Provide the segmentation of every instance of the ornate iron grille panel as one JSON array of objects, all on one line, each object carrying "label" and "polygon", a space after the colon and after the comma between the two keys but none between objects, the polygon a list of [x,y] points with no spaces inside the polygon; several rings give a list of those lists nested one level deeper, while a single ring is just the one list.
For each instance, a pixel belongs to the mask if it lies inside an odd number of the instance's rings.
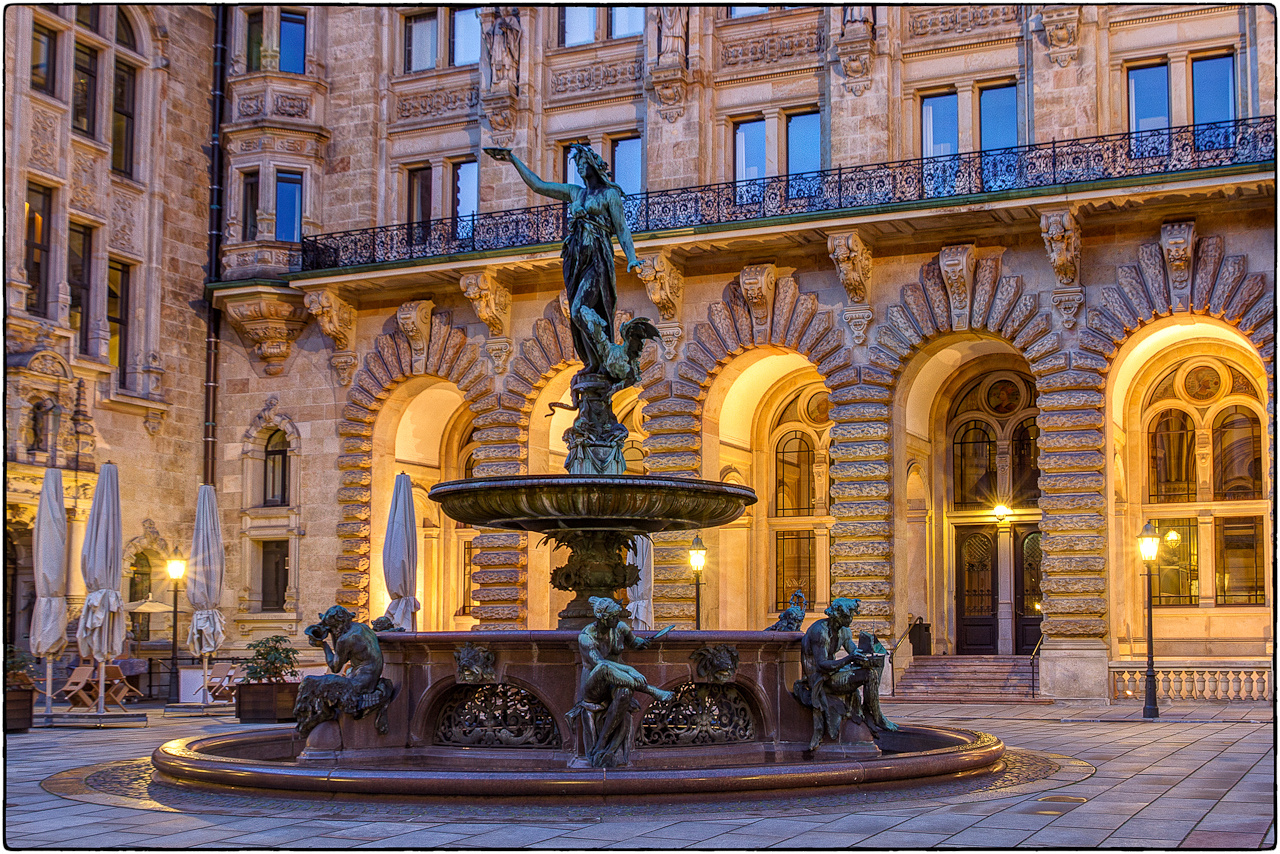
[{"label": "ornate iron grille panel", "polygon": [[446,698],[435,729],[433,743],[447,745],[553,749],[561,747],[561,737],[551,712],[532,694],[514,685],[456,686]]},{"label": "ornate iron grille panel", "polygon": [[748,703],[736,686],[687,682],[677,688],[673,700],[653,703],[644,714],[636,741],[637,746],[678,746],[748,742],[756,740],[756,728]]},{"label": "ornate iron grille panel", "polygon": [[[1272,161],[1275,157],[1275,117],[1262,117],[1074,140],[1052,141],[1005,149],[842,168],[824,171],[629,195],[623,205],[633,234],[932,200],[968,201],[975,195],[1115,179],[1134,178]],[[565,231],[565,205],[561,204],[476,214],[461,220],[451,218],[302,237],[301,271],[321,270],[523,247],[559,242]]]}]

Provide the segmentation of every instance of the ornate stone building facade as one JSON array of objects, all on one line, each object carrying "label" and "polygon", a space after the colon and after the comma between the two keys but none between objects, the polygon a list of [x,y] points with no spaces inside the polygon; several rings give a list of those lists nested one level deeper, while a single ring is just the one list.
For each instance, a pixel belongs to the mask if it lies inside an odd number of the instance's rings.
[{"label": "ornate stone building facade", "polygon": [[[550,628],[568,595],[549,586],[558,555],[524,535],[460,528],[425,495],[441,479],[558,471],[569,419],[548,404],[566,401],[575,362],[560,292],[561,206],[541,204],[488,147],[511,147],[544,179],[573,181],[567,146],[585,142],[603,156],[624,189],[642,271],[618,271],[620,312],[653,319],[663,337],[646,349],[642,385],[617,398],[631,469],[749,484],[761,499],[741,521],[701,535],[709,548],[701,624],[712,629],[768,626],[796,587],[806,590],[815,617],[834,595],[861,599],[860,625],[892,643],[918,618],[931,625],[933,654],[1039,655],[1042,691],[1057,698],[1124,696],[1145,658],[1145,580],[1135,537],[1149,519],[1164,537],[1153,583],[1157,663],[1171,695],[1270,696],[1274,611],[1274,18],[1269,6],[936,6],[932,7],[238,7],[228,10],[221,266],[205,294],[223,317],[217,362],[215,475],[229,548],[226,606],[235,647],[268,633],[292,634],[335,600],[370,618],[387,605],[379,559],[395,473],[412,475],[420,528],[420,629]],[[199,445],[202,325],[173,284],[157,311],[191,314],[177,362],[134,369],[174,390],[160,435],[183,424],[189,448]],[[684,534],[654,537],[650,574],[655,622],[694,625],[694,587]],[[197,471],[129,446],[166,479],[143,483],[126,527],[153,518],[188,534]],[[72,29],[73,19],[23,7],[7,38],[21,96],[52,115],[42,96],[26,93],[24,50],[36,27]],[[134,424],[101,422],[110,400],[87,393],[85,443],[134,445]],[[171,164],[142,183],[170,205],[186,206],[199,167]],[[28,419],[24,379],[34,347],[10,345],[9,418]],[[29,324],[19,304],[30,266],[9,269],[10,331]],[[10,164],[10,195],[41,169],[41,155],[25,149]],[[182,78],[188,106],[214,87],[209,61]],[[163,231],[157,277],[189,249]],[[25,512],[10,467],[10,530]],[[184,38],[214,30],[209,15],[193,14]],[[10,222],[10,258],[25,258],[18,223]],[[182,155],[194,159],[208,137],[191,132]]]}]

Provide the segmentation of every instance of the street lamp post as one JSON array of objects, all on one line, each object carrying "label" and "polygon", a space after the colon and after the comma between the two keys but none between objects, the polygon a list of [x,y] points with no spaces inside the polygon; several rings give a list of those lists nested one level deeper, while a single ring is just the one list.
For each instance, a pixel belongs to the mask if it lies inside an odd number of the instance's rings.
[{"label": "street lamp post", "polygon": [[706,548],[699,535],[696,534],[689,550],[689,556],[695,583],[695,630],[701,630],[701,606],[700,602],[701,578],[702,571],[705,565],[706,553]]},{"label": "street lamp post", "polygon": [[1156,695],[1156,678],[1153,652],[1152,587],[1154,564],[1160,542],[1159,533],[1152,524],[1148,521],[1139,535],[1139,547],[1147,572],[1146,589],[1147,645],[1147,663],[1145,677],[1145,695],[1143,711],[1143,719],[1155,719],[1159,717],[1159,713]]},{"label": "street lamp post", "polygon": [[185,559],[172,559],[167,562],[166,569],[168,574],[172,581],[173,609],[171,664],[168,703],[173,704],[178,703],[180,698],[177,663],[178,645],[178,597],[186,565]]}]

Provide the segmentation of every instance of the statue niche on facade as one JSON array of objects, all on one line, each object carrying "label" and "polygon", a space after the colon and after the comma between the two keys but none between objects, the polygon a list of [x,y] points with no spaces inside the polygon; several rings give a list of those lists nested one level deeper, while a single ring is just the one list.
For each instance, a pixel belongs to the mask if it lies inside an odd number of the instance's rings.
[{"label": "statue niche on facade", "polygon": [[394,686],[389,679],[382,677],[383,658],[376,635],[370,627],[354,621],[354,614],[341,606],[335,605],[320,616],[320,622],[307,627],[305,632],[311,645],[323,648],[330,674],[307,676],[302,680],[295,706],[296,729],[304,737],[324,721],[336,721],[341,713],[358,720],[372,713],[376,713],[375,726],[380,734],[388,732],[387,708],[394,695]]},{"label": "statue niche on facade", "polygon": [[514,89],[517,82],[522,34],[517,7],[496,7],[492,24],[482,35],[489,56],[491,75],[491,85],[496,88],[506,86]]},{"label": "statue niche on facade", "polygon": [[[627,766],[634,737],[634,713],[640,709],[634,693],[647,693],[659,702],[673,699],[673,693],[650,685],[639,671],[617,660],[617,656],[626,649],[645,649],[651,641],[636,637],[622,617],[626,610],[611,598],[591,597],[590,602],[595,619],[580,631],[578,640],[582,666],[579,682],[578,702],[566,715],[570,725],[582,725],[586,757],[593,768]],[[665,630],[654,637],[665,635]]]},{"label": "statue niche on facade", "polygon": [[[871,731],[898,730],[897,726],[884,717],[879,704],[879,687],[887,650],[868,633],[862,631],[856,644],[850,628],[853,616],[859,611],[860,603],[858,599],[836,598],[826,610],[827,617],[817,621],[807,630],[802,641],[801,661],[805,677],[795,683],[792,693],[799,702],[813,711],[813,732],[808,750],[816,750],[823,738],[839,743],[842,725],[849,719],[860,719]],[[835,657],[842,651],[849,654],[839,658]]]},{"label": "statue niche on facade", "polygon": [[611,404],[613,394],[639,381],[639,360],[644,341],[661,337],[649,318],[636,318],[623,325],[621,345],[614,340],[614,320],[617,297],[612,240],[615,236],[626,258],[628,271],[638,271],[640,266],[624,214],[622,189],[614,182],[601,156],[587,146],[573,145],[570,152],[586,186],[548,182],[538,177],[508,148],[485,148],[495,160],[510,162],[527,185],[539,194],[568,203],[569,232],[564,241],[561,255],[570,329],[575,352],[584,365],[571,382],[572,406],[579,414],[564,436],[568,449],[565,465],[570,474],[615,475],[625,472],[623,449],[628,431],[618,423]]}]

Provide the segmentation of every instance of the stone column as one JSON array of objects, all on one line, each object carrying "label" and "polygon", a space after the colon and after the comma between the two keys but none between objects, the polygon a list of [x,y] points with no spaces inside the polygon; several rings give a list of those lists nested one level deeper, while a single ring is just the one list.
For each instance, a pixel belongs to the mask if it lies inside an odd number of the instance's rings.
[{"label": "stone column", "polygon": [[997,626],[998,630],[997,653],[1001,655],[1012,655],[1014,651],[1013,639],[1014,627],[1013,595],[1014,589],[1014,564],[1012,524],[1009,520],[997,524],[996,572],[999,594],[997,605]]},{"label": "stone column", "polygon": [[68,615],[72,617],[78,617],[82,609],[87,594],[82,567],[82,551],[86,534],[86,523],[88,512],[69,507],[66,511],[68,529],[67,534],[67,567],[66,571]]}]

